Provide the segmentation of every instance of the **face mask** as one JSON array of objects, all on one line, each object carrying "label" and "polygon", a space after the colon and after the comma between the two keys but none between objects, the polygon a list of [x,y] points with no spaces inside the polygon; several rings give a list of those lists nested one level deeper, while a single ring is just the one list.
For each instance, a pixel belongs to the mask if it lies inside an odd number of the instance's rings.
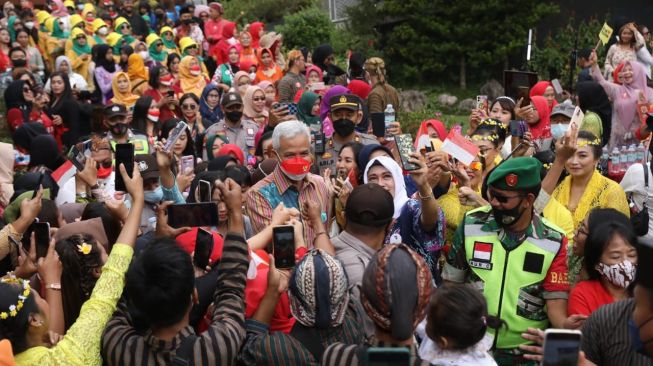
[{"label": "face mask", "polygon": [[632,347],[634,351],[643,355],[648,356],[646,349],[646,344],[647,344],[653,341],[653,338],[646,341],[642,341],[640,334],[640,330],[648,323],[653,320],[653,316],[639,326],[637,326],[632,318],[629,319],[627,324],[630,337],[632,343]]},{"label": "face mask", "polygon": [[108,33],[108,29],[105,27],[103,27],[98,30],[98,34],[102,36],[106,36]]},{"label": "face mask", "polygon": [[[295,156],[289,159],[283,160],[281,161],[280,166],[282,171],[290,180],[297,181],[303,180],[307,175],[310,169],[311,163],[310,161],[304,158]],[[281,159],[277,153],[277,157],[281,160]]]},{"label": "face mask", "polygon": [[118,123],[110,127],[110,130],[113,135],[117,136],[121,136],[125,134],[127,132],[128,126],[126,123]]},{"label": "face mask", "polygon": [[256,73],[249,73],[249,76],[251,80],[255,80],[256,78]]},{"label": "face mask", "polygon": [[34,22],[26,22],[25,24],[26,28],[31,29],[33,29],[35,24]]},{"label": "face mask", "polygon": [[161,186],[160,186],[155,189],[156,190],[148,191],[144,191],[144,201],[151,203],[158,203],[162,201],[163,197],[163,192]]},{"label": "face mask", "polygon": [[355,126],[354,122],[348,119],[342,118],[344,119],[340,119],[333,121],[333,127],[336,133],[339,135],[344,137],[349,135],[354,132]]},{"label": "face mask", "polygon": [[159,119],[160,115],[160,111],[157,109],[153,110],[149,110],[148,113],[147,117],[150,121],[155,122],[157,122]]},{"label": "face mask", "polygon": [[171,86],[172,84],[173,79],[172,75],[168,74],[170,75],[165,76],[160,78],[160,83],[164,86]]},{"label": "face mask", "polygon": [[147,51],[140,51],[139,54],[144,61],[149,59],[150,55],[149,57],[149,52]]},{"label": "face mask", "polygon": [[238,122],[242,118],[243,112],[241,111],[232,111],[230,112],[225,112],[225,116],[229,121],[234,122]]},{"label": "face mask", "polygon": [[196,76],[200,75],[201,71],[201,70],[200,66],[192,66],[191,65],[190,70],[191,75]]},{"label": "face mask", "polygon": [[611,283],[616,286],[623,288],[627,288],[633,281],[635,277],[636,270],[636,266],[629,260],[624,261],[610,266],[603,263],[598,263],[596,270],[603,276]]},{"label": "face mask", "polygon": [[249,85],[243,85],[238,87],[238,90],[241,95],[244,95]]},{"label": "face mask", "polygon": [[522,199],[517,206],[511,209],[499,209],[492,206],[492,211],[496,221],[500,226],[504,227],[508,227],[515,223],[522,216],[526,209],[520,211]]},{"label": "face mask", "polygon": [[113,170],[111,166],[110,166],[106,168],[102,166],[101,166],[97,168],[97,177],[100,179],[104,179],[108,178],[111,174]]},{"label": "face mask", "polygon": [[562,124],[552,124],[551,127],[551,133],[554,139],[558,140],[562,138],[567,131],[569,127],[569,124],[564,124],[560,123]]},{"label": "face mask", "polygon": [[190,19],[184,19],[183,21],[182,19],[182,23],[185,25],[190,25],[191,21]]},{"label": "face mask", "polygon": [[26,65],[26,60],[24,59],[12,59],[12,64],[14,68],[23,67],[27,66]]},{"label": "face mask", "polygon": [[86,18],[86,22],[88,23],[92,23],[94,20],[95,19],[94,16],[89,14]]},{"label": "face mask", "polygon": [[52,12],[56,12],[59,8],[57,4],[56,6],[56,3],[52,3],[51,5],[50,3],[50,9]]}]

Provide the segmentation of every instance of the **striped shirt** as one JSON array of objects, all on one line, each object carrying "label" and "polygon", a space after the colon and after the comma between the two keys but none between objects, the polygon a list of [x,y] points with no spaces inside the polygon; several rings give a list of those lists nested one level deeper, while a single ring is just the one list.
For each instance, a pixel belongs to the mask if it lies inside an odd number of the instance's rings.
[{"label": "striped shirt", "polygon": [[347,365],[349,366],[362,365],[366,364],[366,357],[367,349],[373,347],[377,347],[381,348],[386,347],[390,348],[399,347],[406,347],[410,353],[410,365],[415,366],[426,366],[430,365],[429,362],[422,360],[417,354],[416,345],[406,346],[393,345],[378,341],[374,341],[369,344],[356,344],[350,345],[342,343],[334,343],[326,349],[322,358],[322,366],[336,366]]},{"label": "striped shirt", "polygon": [[653,366],[653,358],[635,352],[629,332],[628,321],[632,318],[632,314],[635,307],[635,300],[631,298],[603,306],[593,312],[583,325],[582,349],[588,360],[598,365],[609,365]]},{"label": "striped shirt", "polygon": [[333,328],[321,329],[308,327],[296,322],[290,334],[279,332],[268,333],[269,325],[250,319],[246,321],[247,337],[239,358],[239,364],[246,365],[318,365],[324,351],[329,345],[338,342],[357,343],[363,340],[363,333],[354,308],[350,307],[345,315],[342,325]]},{"label": "striped shirt", "polygon": [[[245,309],[244,292],[248,262],[247,244],[240,234],[228,233],[225,239],[222,256],[218,269],[217,287],[214,297],[214,307],[211,324],[208,330],[198,336],[194,343],[189,361],[189,365],[233,365],[245,337],[244,318]],[[183,339],[195,333],[191,326],[184,327],[171,341],[158,340],[149,329],[144,335],[138,333],[133,325],[125,304],[123,302],[107,325],[102,340],[102,354],[106,364],[111,365],[167,365],[172,362]]]},{"label": "striped shirt", "polygon": [[[254,231],[258,233],[271,224],[273,211],[282,201],[286,208],[295,208],[301,211],[301,206],[306,202],[319,202],[322,208],[322,221],[326,222],[329,215],[328,209],[330,200],[330,194],[322,177],[311,174],[307,175],[299,191],[277,166],[274,171],[247,191],[245,213],[250,218]],[[304,230],[305,242],[308,248],[312,248],[315,236],[313,229],[309,225],[305,225]]]}]

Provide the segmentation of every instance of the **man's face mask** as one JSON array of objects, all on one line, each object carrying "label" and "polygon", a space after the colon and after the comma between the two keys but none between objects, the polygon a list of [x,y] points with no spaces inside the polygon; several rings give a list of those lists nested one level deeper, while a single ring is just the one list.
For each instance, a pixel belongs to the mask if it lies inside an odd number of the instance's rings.
[{"label": "man's face mask", "polygon": [[112,134],[116,136],[122,136],[126,133],[128,129],[128,125],[124,122],[120,122],[112,125],[111,124],[109,128]]},{"label": "man's face mask", "polygon": [[492,191],[491,196],[495,199],[501,204],[505,204],[512,201],[513,202],[519,198],[519,202],[511,209],[505,209],[498,206],[492,205],[492,211],[494,216],[497,223],[503,227],[509,227],[519,220],[526,210],[526,209],[521,207],[525,196],[521,195],[515,196],[505,196],[499,193],[493,192]]}]

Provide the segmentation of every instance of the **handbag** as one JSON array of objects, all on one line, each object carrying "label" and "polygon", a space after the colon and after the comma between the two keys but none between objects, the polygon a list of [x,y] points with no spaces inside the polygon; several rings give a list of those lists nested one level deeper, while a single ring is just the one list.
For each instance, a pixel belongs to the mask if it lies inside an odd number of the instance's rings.
[{"label": "handbag", "polygon": [[[643,236],[647,234],[649,229],[649,215],[647,206],[648,192],[648,173],[646,169],[647,165],[643,163],[643,169],[645,180],[645,190],[647,193],[647,199],[644,200],[642,209],[635,213],[631,213],[630,219],[633,226],[635,232],[637,236]],[[650,161],[647,168],[653,172],[653,168]],[[630,202],[631,207],[635,207],[634,203]],[[632,195],[631,200],[632,202]]]}]

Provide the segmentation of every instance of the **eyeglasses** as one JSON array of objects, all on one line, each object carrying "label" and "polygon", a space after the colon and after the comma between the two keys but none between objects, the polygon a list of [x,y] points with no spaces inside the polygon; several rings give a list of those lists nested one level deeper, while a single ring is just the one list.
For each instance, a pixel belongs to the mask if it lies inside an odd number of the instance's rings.
[{"label": "eyeglasses", "polygon": [[264,97],[254,97],[253,100],[255,102],[260,101],[264,101],[267,99]]},{"label": "eyeglasses", "polygon": [[500,194],[496,194],[498,193],[492,189],[488,189],[488,195],[491,200],[495,199],[500,203],[507,203],[510,199],[517,198],[521,198],[525,196],[521,194],[520,194],[512,196],[505,196]]},{"label": "eyeglasses", "polygon": [[582,234],[580,235],[588,236],[589,232],[588,234],[587,228],[586,228],[584,223],[581,223],[577,230],[577,234]]},{"label": "eyeglasses", "polygon": [[121,29],[131,29],[131,26],[130,25],[125,23],[126,24],[122,24],[121,27]]},{"label": "eyeglasses", "polygon": [[196,109],[196,105],[194,104],[182,104],[182,109],[187,110],[194,110]]}]

